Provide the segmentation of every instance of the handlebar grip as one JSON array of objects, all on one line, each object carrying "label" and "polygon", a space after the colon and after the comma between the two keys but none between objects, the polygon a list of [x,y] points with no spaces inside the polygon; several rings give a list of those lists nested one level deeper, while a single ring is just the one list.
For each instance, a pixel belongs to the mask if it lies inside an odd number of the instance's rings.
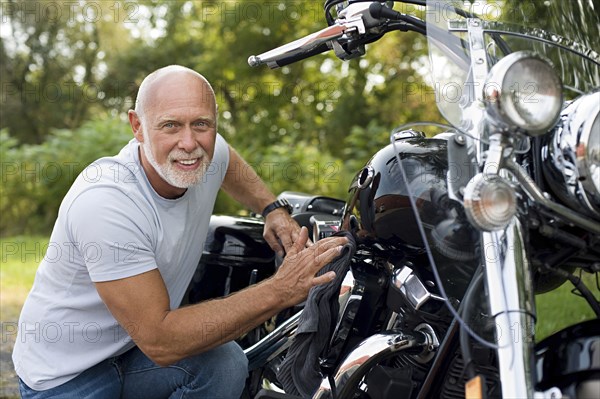
[{"label": "handlebar grip", "polygon": [[265,63],[272,69],[285,66],[293,63],[313,56],[322,53],[329,51],[330,47],[325,43],[324,43],[311,50],[301,53],[296,54],[286,57],[280,58],[276,60],[266,62],[262,61],[259,57],[255,56],[250,56],[247,63],[251,66],[257,66]]}]

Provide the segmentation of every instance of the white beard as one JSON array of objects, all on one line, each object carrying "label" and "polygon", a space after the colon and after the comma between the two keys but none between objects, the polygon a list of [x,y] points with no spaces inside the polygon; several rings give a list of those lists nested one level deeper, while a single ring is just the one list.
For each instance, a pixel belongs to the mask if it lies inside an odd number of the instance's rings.
[{"label": "white beard", "polygon": [[[159,164],[153,154],[151,144],[145,130],[143,130],[144,141],[141,143],[143,151],[152,167],[156,170],[160,177],[172,186],[184,189],[188,188],[201,182],[208,167],[210,161],[207,153],[200,147],[196,148],[193,152],[189,153],[185,151],[175,149],[170,152],[165,163]],[[185,171],[177,168],[175,164],[174,160],[181,160],[194,159],[199,157],[200,166],[196,170],[190,171]]]}]

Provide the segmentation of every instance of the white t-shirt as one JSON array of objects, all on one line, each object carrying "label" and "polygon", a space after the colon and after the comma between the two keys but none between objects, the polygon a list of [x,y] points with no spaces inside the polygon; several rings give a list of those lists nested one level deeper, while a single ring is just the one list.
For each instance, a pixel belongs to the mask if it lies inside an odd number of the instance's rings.
[{"label": "white t-shirt", "polygon": [[140,144],[134,138],[114,157],[101,158],[86,168],[78,177],[62,202],[46,254],[37,271],[32,289],[23,307],[19,322],[19,330],[13,353],[13,360],[17,374],[33,390],[46,390],[65,383],[87,369],[110,357],[123,353],[134,346],[133,341],[108,310],[95,289],[94,282],[108,281],[133,276],[158,268],[169,292],[171,309],[178,307],[200,259],[215,199],[224,177],[229,160],[228,144],[217,134],[214,156],[201,183],[188,189],[182,197],[172,200],[161,197],[154,191],[141,167],[138,150]]}]

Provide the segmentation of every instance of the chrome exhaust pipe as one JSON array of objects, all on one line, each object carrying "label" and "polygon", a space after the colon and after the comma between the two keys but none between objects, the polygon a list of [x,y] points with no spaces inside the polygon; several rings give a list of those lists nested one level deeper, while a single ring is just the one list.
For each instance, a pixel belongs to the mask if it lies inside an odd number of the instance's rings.
[{"label": "chrome exhaust pipe", "polygon": [[299,311],[277,328],[254,345],[244,350],[247,357],[250,371],[261,367],[288,348],[299,324],[299,318],[303,311]]},{"label": "chrome exhaust pipe", "polygon": [[[344,392],[357,385],[373,366],[400,351],[408,351],[408,353],[417,355],[431,350],[435,347],[434,340],[427,331],[414,331],[412,335],[395,332],[385,332],[371,336],[363,341],[346,357],[337,370],[333,379],[337,393],[341,397],[348,392]],[[313,399],[331,399],[331,386],[327,377],[322,380],[320,387],[313,396]]]}]

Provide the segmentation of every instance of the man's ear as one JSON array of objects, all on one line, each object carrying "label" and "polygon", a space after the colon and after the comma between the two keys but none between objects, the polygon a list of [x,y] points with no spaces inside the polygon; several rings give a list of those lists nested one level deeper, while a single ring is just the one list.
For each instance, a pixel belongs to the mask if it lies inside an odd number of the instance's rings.
[{"label": "man's ear", "polygon": [[139,142],[143,142],[143,134],[142,130],[141,121],[139,117],[135,111],[133,110],[129,110],[128,113],[129,122],[134,136]]}]

